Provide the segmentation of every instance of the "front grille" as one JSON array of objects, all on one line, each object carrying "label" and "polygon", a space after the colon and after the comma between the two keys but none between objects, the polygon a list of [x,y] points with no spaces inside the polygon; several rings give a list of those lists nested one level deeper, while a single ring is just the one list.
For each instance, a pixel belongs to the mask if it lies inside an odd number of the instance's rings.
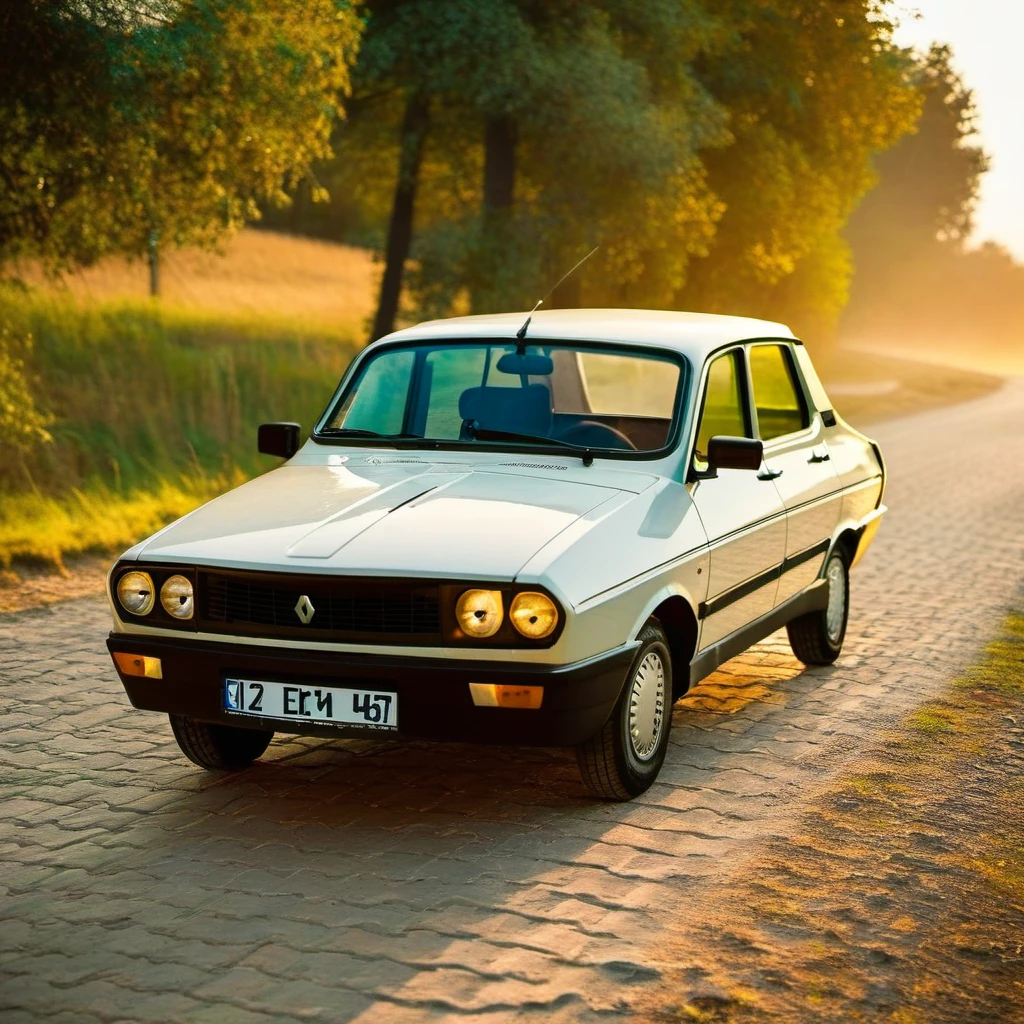
[{"label": "front grille", "polygon": [[[440,639],[440,616],[438,586],[413,582],[387,582],[325,576],[297,576],[290,574],[234,573],[199,571],[200,629],[248,636],[311,637],[323,640],[422,643],[437,644]],[[295,610],[303,595],[308,598],[313,610],[308,623],[304,623]]]}]

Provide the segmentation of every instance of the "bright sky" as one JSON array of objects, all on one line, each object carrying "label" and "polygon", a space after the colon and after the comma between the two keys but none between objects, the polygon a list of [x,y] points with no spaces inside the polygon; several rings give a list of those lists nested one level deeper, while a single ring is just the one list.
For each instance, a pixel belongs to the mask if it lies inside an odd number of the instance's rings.
[{"label": "bright sky", "polygon": [[957,69],[973,92],[979,113],[978,124],[982,145],[991,157],[991,170],[983,177],[976,217],[975,243],[992,239],[1009,248],[1019,260],[1024,261],[1024,52],[1024,0],[895,0],[893,7],[901,24],[895,36],[898,43],[926,49],[933,40],[951,44]]}]

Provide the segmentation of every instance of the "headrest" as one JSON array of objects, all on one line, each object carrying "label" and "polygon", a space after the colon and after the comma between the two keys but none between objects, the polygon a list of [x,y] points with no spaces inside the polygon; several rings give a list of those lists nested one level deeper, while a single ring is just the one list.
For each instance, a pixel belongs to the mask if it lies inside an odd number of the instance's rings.
[{"label": "headrest", "polygon": [[463,392],[459,400],[459,414],[463,420],[474,421],[480,426],[485,428],[548,436],[552,422],[552,401],[549,389],[543,384],[533,384],[526,387],[505,387],[481,386],[470,388]]}]

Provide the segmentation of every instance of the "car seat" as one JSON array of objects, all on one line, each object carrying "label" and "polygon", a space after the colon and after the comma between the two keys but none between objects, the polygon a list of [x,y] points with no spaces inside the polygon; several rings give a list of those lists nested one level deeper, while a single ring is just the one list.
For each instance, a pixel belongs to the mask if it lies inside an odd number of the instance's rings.
[{"label": "car seat", "polygon": [[550,390],[544,384],[531,384],[524,387],[477,386],[464,390],[459,399],[459,412],[463,422],[460,438],[466,439],[472,436],[471,427],[523,433],[546,437],[550,435],[552,423],[552,402]]}]

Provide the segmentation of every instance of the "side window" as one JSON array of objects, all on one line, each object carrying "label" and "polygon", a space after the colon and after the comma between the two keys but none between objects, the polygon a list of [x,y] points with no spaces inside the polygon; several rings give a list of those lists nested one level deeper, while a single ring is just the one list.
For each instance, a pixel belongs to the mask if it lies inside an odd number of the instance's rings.
[{"label": "side window", "polygon": [[810,424],[804,401],[795,379],[789,354],[782,345],[754,345],[749,351],[753,393],[761,439],[765,441],[801,430]]},{"label": "side window", "polygon": [[741,383],[742,364],[740,351],[736,350],[716,358],[711,364],[708,372],[700,420],[695,447],[695,456],[706,462],[708,440],[713,436],[722,435],[741,437],[750,437]]}]

